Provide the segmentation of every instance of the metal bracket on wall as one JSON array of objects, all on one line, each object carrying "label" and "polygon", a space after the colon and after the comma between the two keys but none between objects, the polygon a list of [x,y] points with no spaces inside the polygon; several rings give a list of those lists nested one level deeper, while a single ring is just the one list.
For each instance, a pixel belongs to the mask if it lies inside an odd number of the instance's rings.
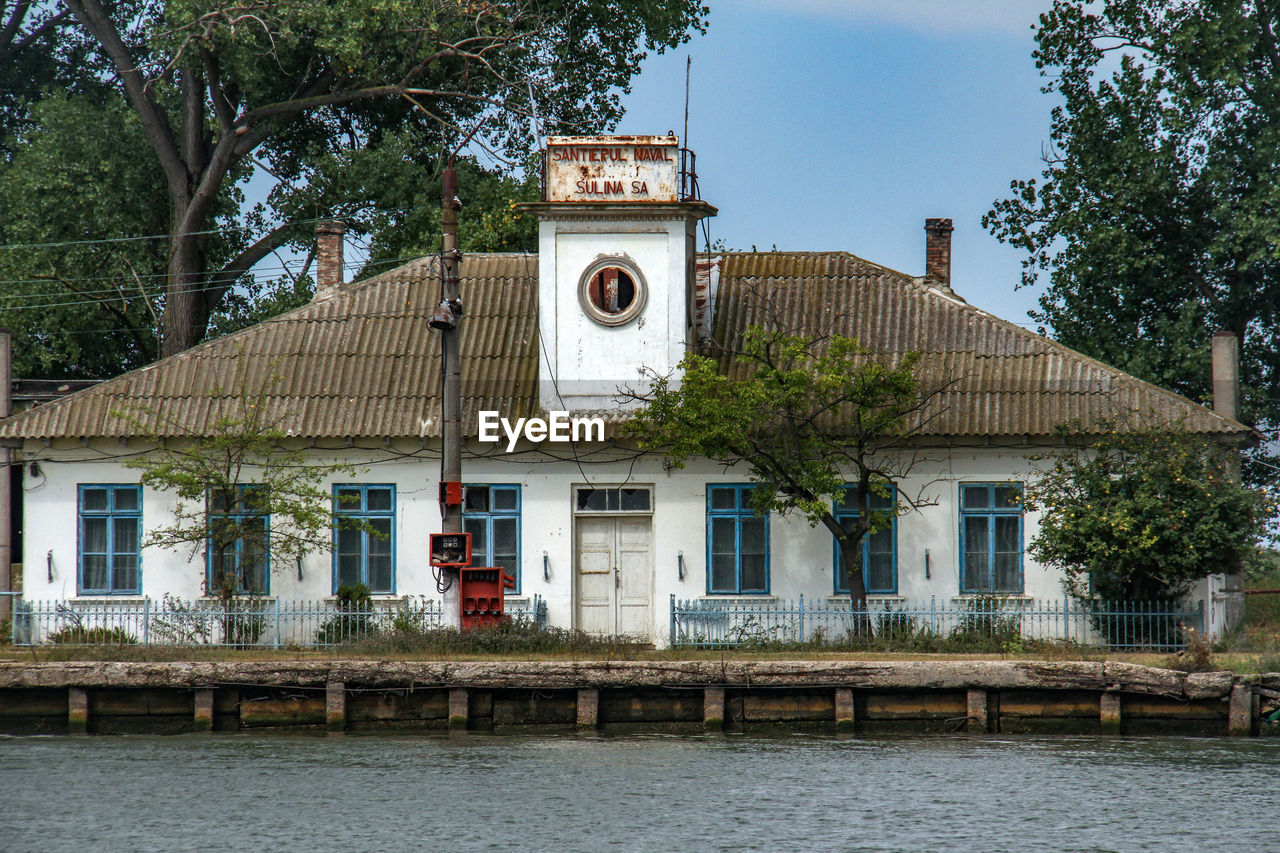
[{"label": "metal bracket on wall", "polygon": [[679,551],[677,556],[678,568],[678,579],[683,581],[685,577],[685,565],[682,551]]},{"label": "metal bracket on wall", "polygon": [[548,551],[543,551],[543,567],[544,581],[548,580],[550,579],[549,558]]}]

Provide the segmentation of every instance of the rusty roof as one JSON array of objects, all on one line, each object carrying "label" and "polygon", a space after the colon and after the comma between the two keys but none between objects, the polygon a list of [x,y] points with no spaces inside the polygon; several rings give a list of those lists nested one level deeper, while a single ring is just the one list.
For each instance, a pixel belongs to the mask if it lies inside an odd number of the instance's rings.
[{"label": "rusty roof", "polygon": [[[162,413],[151,432],[158,435],[187,435],[223,415],[234,413],[244,397],[240,386],[264,395],[273,410],[270,420],[288,433],[303,437],[387,436],[439,436],[441,374],[439,337],[427,324],[441,296],[436,257],[415,261],[363,282],[346,285],[334,295],[8,419],[0,425],[0,437],[118,437],[138,434],[137,419],[152,421],[151,412]],[[467,325],[462,340],[462,422],[475,424],[477,411],[492,407],[517,416],[531,414],[536,404],[537,356],[536,317],[536,254],[470,254],[463,259],[461,270]]]},{"label": "rusty roof", "polygon": [[[263,392],[274,422],[299,437],[439,437],[441,380],[438,337],[426,324],[441,295],[436,258],[420,259],[366,281],[347,285],[332,296],[0,422],[0,438],[117,437],[136,435],[139,412],[160,412],[165,422],[148,431],[161,435],[187,435],[233,410],[243,397],[239,385]],[[920,352],[922,383],[951,383],[940,399],[930,432],[960,437],[1047,435],[1059,424],[1133,415],[1203,433],[1239,434],[1247,429],[1202,407],[922,285],[910,277],[842,252],[808,253],[769,252],[724,254],[713,326],[714,339],[731,347],[749,326],[766,315],[800,329],[832,324],[882,357]],[[470,433],[481,409],[497,409],[512,418],[537,411],[537,256],[529,254],[469,254],[460,265],[467,320],[462,340],[463,429]]]},{"label": "rusty roof", "polygon": [[[1106,428],[1106,424],[1168,426],[1198,433],[1243,434],[1248,428],[1195,403],[972,306],[908,276],[843,252],[807,253],[773,252],[724,255],[712,333],[713,341],[730,352],[738,348],[746,328],[767,323],[803,333],[836,332],[859,341],[873,356],[891,361],[913,351],[920,354],[916,375],[923,389],[942,389],[926,413],[930,434],[961,437],[1048,436],[1060,425],[1073,424],[1086,431]],[[727,354],[720,355],[721,369],[730,373],[746,369]]]}]

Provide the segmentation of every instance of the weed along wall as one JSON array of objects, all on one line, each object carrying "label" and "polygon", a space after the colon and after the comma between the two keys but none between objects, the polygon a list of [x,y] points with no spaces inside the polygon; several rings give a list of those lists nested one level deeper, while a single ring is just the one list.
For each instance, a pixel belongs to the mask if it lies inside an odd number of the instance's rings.
[{"label": "weed along wall", "polygon": [[333,661],[329,662],[75,663],[0,663],[0,734],[169,733],[258,729],[494,731],[717,731],[749,733],[781,728],[866,734],[1027,733],[1250,735],[1280,734],[1280,725],[1268,720],[1280,705],[1280,672],[1250,677],[1221,672],[1191,674],[1124,663],[975,661],[969,662],[764,661],[528,662],[423,662]]}]

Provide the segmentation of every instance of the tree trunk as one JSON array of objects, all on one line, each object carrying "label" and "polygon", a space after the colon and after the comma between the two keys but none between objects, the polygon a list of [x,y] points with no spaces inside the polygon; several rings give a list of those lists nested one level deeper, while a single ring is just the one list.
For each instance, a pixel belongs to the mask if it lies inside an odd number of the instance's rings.
[{"label": "tree trunk", "polygon": [[858,636],[870,636],[870,621],[867,613],[867,594],[862,572],[860,553],[860,543],[868,528],[861,518],[853,531],[847,531],[831,513],[827,513],[822,520],[824,524],[832,534],[839,546],[840,570],[848,585],[851,610],[855,615],[852,621],[851,632]]},{"label": "tree trunk", "polygon": [[[168,268],[168,283],[164,316],[162,356],[167,357],[186,350],[200,342],[206,330],[209,317],[209,301],[203,285],[203,260],[197,235],[175,233],[172,237],[173,250],[170,256]],[[182,221],[182,217],[175,215],[175,221]]]}]

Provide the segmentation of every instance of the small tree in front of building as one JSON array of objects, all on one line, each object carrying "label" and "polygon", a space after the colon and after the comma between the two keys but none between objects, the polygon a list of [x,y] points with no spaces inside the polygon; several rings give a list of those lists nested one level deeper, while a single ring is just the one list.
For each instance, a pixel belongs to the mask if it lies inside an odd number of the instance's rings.
[{"label": "small tree in front of building", "polygon": [[1076,598],[1130,601],[1182,598],[1198,580],[1215,573],[1234,572],[1254,557],[1275,509],[1269,494],[1243,485],[1232,474],[1231,449],[1201,436],[1168,430],[1110,431],[1092,440],[1078,440],[1070,451],[1054,455],[1052,465],[1027,487],[1027,506],[1044,510],[1039,531],[1027,550],[1037,561],[1061,570],[1067,591]]},{"label": "small tree in front of building", "polygon": [[157,448],[124,463],[140,472],[141,485],[174,494],[177,500],[168,523],[147,529],[143,546],[187,550],[191,561],[205,567],[205,591],[229,612],[237,597],[265,594],[269,569],[292,565],[311,553],[332,551],[334,524],[355,523],[337,513],[328,483],[334,476],[355,476],[357,468],[342,462],[317,462],[312,452],[289,439],[269,404],[266,386],[254,392],[245,389],[246,371],[242,368],[236,382],[237,394],[222,395],[216,387],[209,395],[226,410],[198,429],[159,410],[148,409],[117,413],[154,437]]},{"label": "small tree in front of building", "polygon": [[[902,482],[919,460],[916,443],[930,419],[931,403],[942,388],[923,389],[916,376],[918,356],[908,352],[891,364],[877,359],[855,340],[836,334],[810,336],[756,326],[746,330],[741,347],[730,355],[737,366],[725,373],[715,357],[691,353],[681,361],[681,380],[655,375],[648,390],[625,395],[644,404],[626,427],[645,450],[661,450],[675,468],[694,457],[705,457],[728,466],[742,465],[754,484],[748,501],[756,513],[800,514],[812,526],[823,525],[839,545],[841,569],[855,611],[867,609],[861,544],[868,535],[891,524],[894,516],[934,502],[923,491],[907,494]],[[837,518],[836,504],[855,509],[857,517]]]}]

